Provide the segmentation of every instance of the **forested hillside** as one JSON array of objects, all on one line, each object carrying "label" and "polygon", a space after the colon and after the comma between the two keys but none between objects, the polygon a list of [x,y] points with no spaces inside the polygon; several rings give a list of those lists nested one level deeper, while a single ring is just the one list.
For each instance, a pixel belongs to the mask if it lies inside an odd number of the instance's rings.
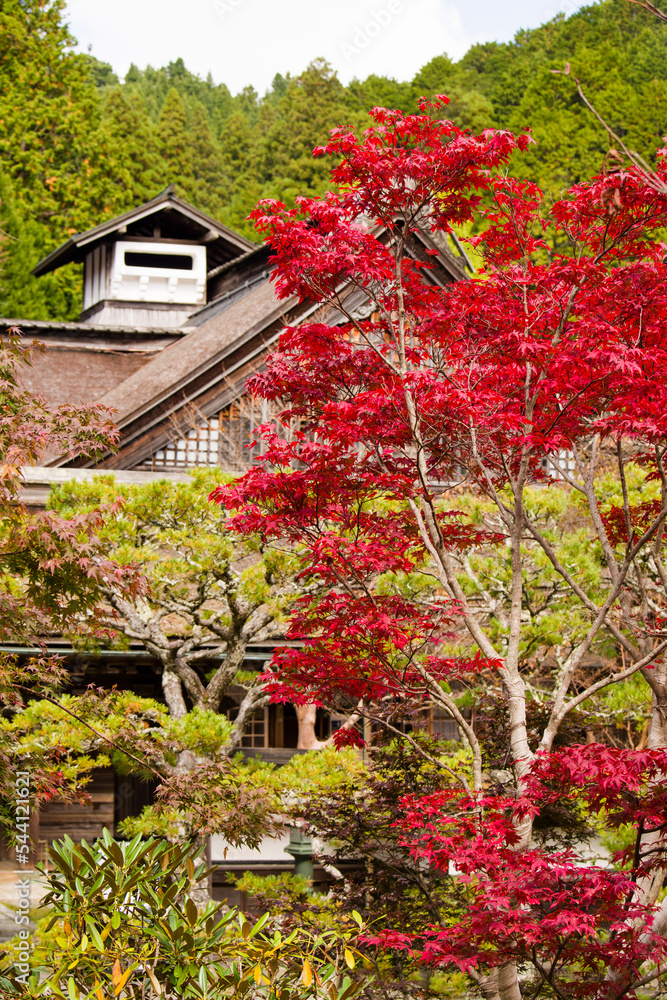
[{"label": "forested hillside", "polygon": [[[246,235],[253,235],[245,216],[259,197],[278,196],[287,201],[299,193],[320,193],[326,188],[329,165],[310,152],[335,124],[365,125],[367,111],[376,104],[411,110],[420,95],[444,92],[451,96],[450,117],[464,126],[531,127],[536,142],[513,168],[554,194],[600,168],[609,143],[604,130],[583,106],[572,78],[575,74],[611,126],[649,160],[667,129],[667,26],[627,0],[603,0],[566,19],[562,16],[531,32],[519,32],[512,43],[476,45],[456,64],[443,54],[427,63],[411,82],[374,76],[343,86],[327,64],[304,51],[304,71],[297,77],[276,76],[269,91],[261,96],[250,86],[233,96],[225,85],[193,75],[180,60],[160,69],[132,67],[121,81],[109,66],[72,50],[60,0],[4,0],[0,8],[0,204],[1,252],[0,315],[33,318],[76,318],[80,307],[80,268],[72,267],[36,280],[28,272],[43,255],[68,237],[155,195],[171,181],[184,198]],[[557,74],[569,62],[571,75]]]}]

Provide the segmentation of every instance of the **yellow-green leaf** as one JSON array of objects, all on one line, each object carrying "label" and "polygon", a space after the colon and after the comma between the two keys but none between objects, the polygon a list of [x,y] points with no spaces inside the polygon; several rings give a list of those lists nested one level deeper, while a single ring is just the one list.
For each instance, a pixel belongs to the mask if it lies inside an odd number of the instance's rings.
[{"label": "yellow-green leaf", "polygon": [[89,925],[89,929],[90,933],[93,943],[98,950],[102,952],[105,950],[104,940],[95,926],[91,923]]},{"label": "yellow-green leaf", "polygon": [[162,987],[156,977],[154,973],[151,969],[147,968],[146,971],[149,978],[154,991],[159,997],[162,993]]},{"label": "yellow-green leaf", "polygon": [[344,958],[347,965],[352,970],[355,966],[355,960],[354,956],[350,950],[346,948],[344,951]]}]

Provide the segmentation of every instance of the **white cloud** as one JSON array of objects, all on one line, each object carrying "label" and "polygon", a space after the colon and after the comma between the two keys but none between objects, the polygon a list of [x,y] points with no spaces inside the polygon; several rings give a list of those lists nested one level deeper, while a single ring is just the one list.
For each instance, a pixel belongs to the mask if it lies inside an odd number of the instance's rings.
[{"label": "white cloud", "polygon": [[67,9],[71,29],[84,51],[90,44],[92,55],[111,64],[122,75],[131,64],[161,66],[181,56],[188,68],[203,75],[210,71],[216,82],[225,82],[234,93],[251,83],[262,94],[277,72],[297,74],[314,58],[322,56],[330,61],[343,81],[376,73],[408,80],[429,59],[444,52],[457,59],[469,45],[455,4],[441,0],[336,0],[336,4],[314,0],[191,0],[113,0],[68,0]]},{"label": "white cloud", "polygon": [[312,59],[322,56],[331,62],[343,82],[374,73],[406,80],[434,56],[444,53],[458,60],[474,41],[510,39],[519,28],[537,26],[560,10],[571,13],[581,5],[579,0],[420,0],[212,0],[86,0],[66,0],[71,29],[83,50],[92,44],[92,55],[111,63],[118,74],[124,74],[130,64],[161,66],[182,56],[187,68],[204,76],[210,71],[215,81],[226,83],[234,94],[250,83],[262,94],[277,72],[299,74]]}]

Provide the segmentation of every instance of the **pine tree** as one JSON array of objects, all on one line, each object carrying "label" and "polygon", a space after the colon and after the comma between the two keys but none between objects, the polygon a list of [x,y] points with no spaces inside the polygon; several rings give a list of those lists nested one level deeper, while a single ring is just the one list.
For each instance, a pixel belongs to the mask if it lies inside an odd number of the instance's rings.
[{"label": "pine tree", "polygon": [[196,205],[214,216],[221,211],[229,194],[227,179],[224,172],[223,157],[219,148],[214,144],[210,134],[207,114],[202,104],[198,101],[193,104],[188,131],[193,173],[193,200]]},{"label": "pine tree", "polygon": [[168,93],[158,124],[158,151],[161,159],[160,168],[164,180],[168,183],[176,183],[179,191],[186,198],[192,198],[194,192],[195,180],[191,145],[187,127],[185,109],[180,94],[173,86]]},{"label": "pine tree", "polygon": [[7,307],[20,304],[27,317],[76,316],[79,309],[79,276],[75,268],[43,279],[39,294],[29,272],[41,257],[69,235],[98,221],[104,207],[108,190],[103,171],[97,170],[100,159],[98,97],[88,77],[88,59],[71,51],[72,40],[62,19],[64,6],[62,0],[4,0],[0,8],[0,166],[6,178],[2,216],[9,236],[4,245],[3,285],[12,287],[2,298]]},{"label": "pine tree", "polygon": [[109,207],[112,214],[119,214],[154,196],[160,187],[162,179],[158,166],[159,162],[154,131],[139,95],[131,92],[127,94],[120,88],[116,88],[109,93],[104,106],[103,129],[108,149],[107,170],[113,185],[113,197]]},{"label": "pine tree", "polygon": [[366,116],[352,111],[347,105],[346,94],[332,67],[321,58],[311,63],[305,71],[290,82],[283,97],[270,109],[262,109],[254,155],[258,175],[264,183],[266,193],[279,196],[284,200],[292,198],[297,193],[320,193],[327,187],[330,164],[325,160],[313,157],[313,147],[327,140],[329,130],[340,124],[361,125]]}]

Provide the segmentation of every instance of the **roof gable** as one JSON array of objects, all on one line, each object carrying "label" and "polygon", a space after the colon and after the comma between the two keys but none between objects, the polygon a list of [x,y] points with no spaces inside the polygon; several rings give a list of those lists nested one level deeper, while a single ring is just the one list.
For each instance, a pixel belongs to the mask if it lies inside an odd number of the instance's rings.
[{"label": "roof gable", "polygon": [[119,239],[159,239],[163,241],[190,242],[207,245],[209,267],[217,267],[253,249],[257,245],[233,231],[175,195],[172,184],[166,190],[150,201],[85,232],[76,234],[41,260],[32,271],[35,276],[40,276],[71,262],[81,262],[95,247]]}]

